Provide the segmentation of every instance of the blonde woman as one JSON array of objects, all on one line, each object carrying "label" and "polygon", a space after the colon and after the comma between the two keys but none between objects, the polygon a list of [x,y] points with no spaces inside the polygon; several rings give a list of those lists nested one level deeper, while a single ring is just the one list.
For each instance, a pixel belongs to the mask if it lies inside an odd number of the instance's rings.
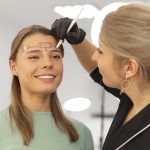
[{"label": "blonde woman", "polygon": [[[81,29],[75,24],[70,32],[66,34],[67,29],[72,19],[66,18],[55,21],[51,29],[56,33],[59,38],[63,39],[65,38],[71,44],[81,63],[86,71],[90,74],[94,81],[98,83],[102,86],[109,92],[115,96],[120,99],[120,104],[113,121],[103,146],[102,150],[146,150],[150,149],[150,80],[150,3],[139,3],[135,2],[122,6],[115,11],[108,14],[104,19],[101,31],[99,38],[99,47],[97,48],[85,39],[85,32]],[[63,25],[62,27],[59,25]]]},{"label": "blonde woman", "polygon": [[3,110],[0,114],[0,150],[25,150],[23,149],[37,150],[94,150],[93,146],[93,142],[91,134],[88,128],[81,123],[72,119],[67,118],[63,113],[56,92],[57,88],[62,80],[63,70],[63,60],[64,50],[62,44],[59,48],[55,48],[58,40],[55,34],[45,27],[38,25],[32,25],[21,30],[17,35],[13,41],[9,61],[11,71],[13,75],[12,86],[11,85],[12,96],[11,103],[8,109]]}]

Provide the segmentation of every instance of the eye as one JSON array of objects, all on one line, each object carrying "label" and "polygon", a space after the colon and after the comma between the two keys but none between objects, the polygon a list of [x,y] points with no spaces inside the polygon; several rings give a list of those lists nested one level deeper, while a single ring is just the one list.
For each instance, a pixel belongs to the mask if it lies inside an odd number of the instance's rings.
[{"label": "eye", "polygon": [[55,60],[59,60],[62,59],[62,56],[58,54],[54,54],[56,55],[52,55],[51,58],[51,59]]},{"label": "eye", "polygon": [[100,49],[101,48],[97,48],[97,52],[100,54],[104,54],[103,53]]},{"label": "eye", "polygon": [[33,59],[31,60],[39,59],[41,57],[37,56],[31,56],[27,59]]}]

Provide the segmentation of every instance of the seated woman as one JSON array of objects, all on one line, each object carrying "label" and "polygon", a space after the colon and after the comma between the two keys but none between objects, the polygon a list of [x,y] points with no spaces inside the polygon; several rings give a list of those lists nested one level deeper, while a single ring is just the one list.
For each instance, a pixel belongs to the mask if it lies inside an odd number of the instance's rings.
[{"label": "seated woman", "polygon": [[58,50],[56,47],[58,40],[55,34],[50,30],[45,27],[38,25],[32,25],[21,30],[17,35],[13,41],[11,48],[11,52],[9,62],[10,67],[13,77],[11,88],[11,105],[0,113],[0,150],[22,150],[26,149],[33,150],[94,150],[92,137],[91,133],[87,127],[81,123],[73,119],[69,119],[64,115],[60,105],[59,100],[57,96],[56,91],[58,87],[61,82],[63,73],[63,63],[62,59],[64,54],[64,50],[62,44]]}]

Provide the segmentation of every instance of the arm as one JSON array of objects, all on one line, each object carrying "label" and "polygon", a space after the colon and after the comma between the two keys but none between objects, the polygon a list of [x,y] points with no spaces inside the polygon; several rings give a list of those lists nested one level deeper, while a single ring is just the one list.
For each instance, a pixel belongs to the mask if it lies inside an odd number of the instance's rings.
[{"label": "arm", "polygon": [[101,74],[100,74],[98,69],[96,67],[96,62],[92,60],[92,56],[95,51],[96,51],[96,47],[90,43],[89,44],[88,40],[84,39],[80,44],[72,44],[72,46],[80,62],[83,67],[90,75],[94,81],[98,83],[105,88],[106,91],[112,94],[117,97],[120,97],[120,90],[118,89],[107,87],[103,82]]},{"label": "arm", "polygon": [[106,91],[119,98],[120,96],[120,90],[118,89],[107,87],[103,82],[102,77],[97,67],[95,66],[97,65],[95,61],[92,60],[92,56],[95,51],[96,51],[96,47],[89,42],[87,41],[89,40],[84,39],[83,42],[82,42],[78,44],[72,44],[72,48],[73,48],[80,62],[83,67],[90,75],[93,80],[102,86],[103,86]]},{"label": "arm", "polygon": [[82,42],[78,44],[72,44],[72,48],[74,49],[75,53],[77,56],[81,64],[85,70],[89,73],[96,67],[96,62],[92,60],[92,56],[95,51],[96,51],[96,47],[89,42],[88,40],[84,39],[83,42]]}]

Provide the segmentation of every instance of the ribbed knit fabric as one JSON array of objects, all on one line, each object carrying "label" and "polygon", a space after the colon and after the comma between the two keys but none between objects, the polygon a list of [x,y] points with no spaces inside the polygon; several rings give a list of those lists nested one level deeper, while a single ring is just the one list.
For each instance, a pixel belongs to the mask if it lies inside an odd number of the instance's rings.
[{"label": "ribbed knit fabric", "polygon": [[0,112],[0,150],[94,150],[93,142],[92,138],[91,133],[87,127],[80,122],[79,122],[75,120],[71,119],[71,121],[77,130],[78,134],[79,134],[79,138],[77,142],[70,143],[68,135],[65,133],[61,132],[55,124],[54,120],[51,113],[49,112],[32,112],[33,116],[34,128],[34,137],[31,142],[29,146],[24,146],[23,143],[22,137],[17,128],[16,129],[12,131],[10,127],[10,122],[8,109],[6,109]]}]

